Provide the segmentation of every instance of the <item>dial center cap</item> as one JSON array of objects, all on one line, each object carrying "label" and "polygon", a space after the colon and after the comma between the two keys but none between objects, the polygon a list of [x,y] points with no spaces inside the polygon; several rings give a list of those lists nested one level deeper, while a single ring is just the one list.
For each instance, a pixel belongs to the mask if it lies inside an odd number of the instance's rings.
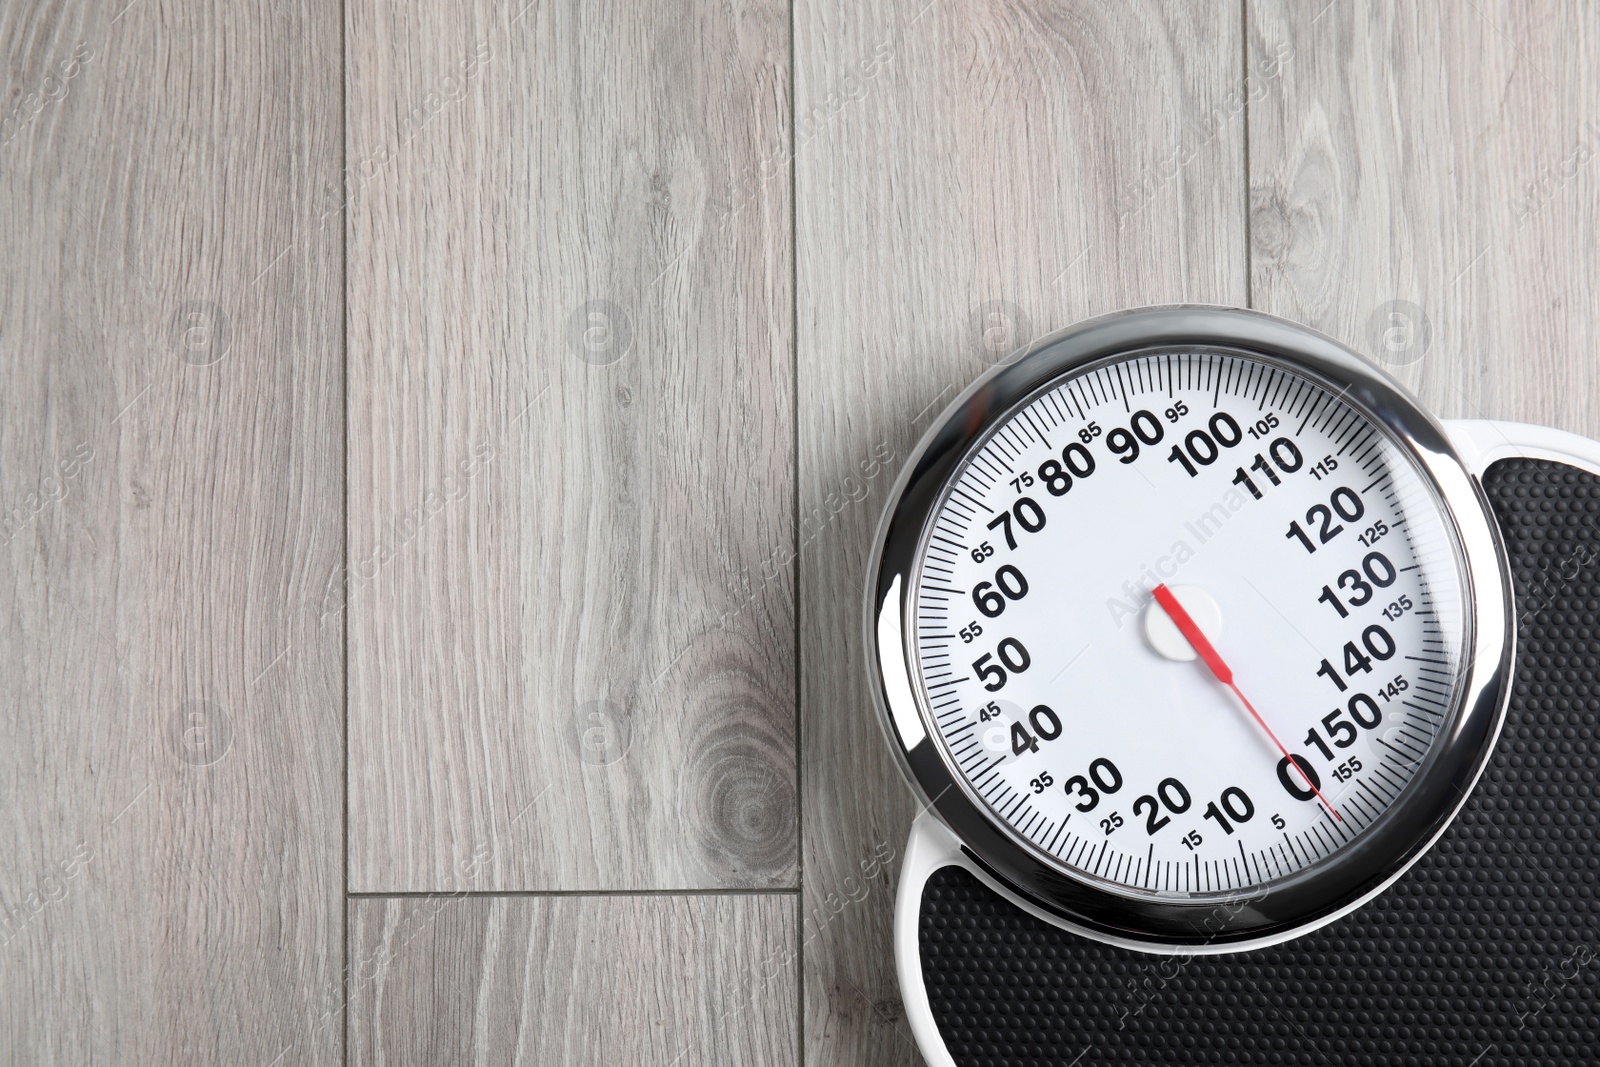
[{"label": "dial center cap", "polygon": [[[1143,614],[1143,628],[1146,638],[1153,649],[1165,658],[1175,661],[1191,661],[1197,658],[1197,653],[1172,620],[1153,598],[1147,604]],[[1201,630],[1214,643],[1221,636],[1222,617],[1219,605],[1212,596],[1201,587],[1190,585],[1170,586],[1171,591]]]}]

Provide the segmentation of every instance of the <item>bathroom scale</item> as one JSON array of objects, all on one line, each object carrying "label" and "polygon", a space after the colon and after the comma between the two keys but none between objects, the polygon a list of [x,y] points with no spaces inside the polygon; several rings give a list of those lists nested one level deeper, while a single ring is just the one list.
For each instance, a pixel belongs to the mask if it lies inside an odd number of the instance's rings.
[{"label": "bathroom scale", "polygon": [[1600,1059],[1600,922],[1595,899],[1600,879],[1600,444],[1550,427],[1436,419],[1399,383],[1346,347],[1310,329],[1249,310],[1175,305],[1111,314],[1034,343],[973,383],[932,425],[898,477],[869,563],[865,639],[880,721],[919,804],[896,891],[895,956],[908,1023],[928,1064],[1578,1064]]}]

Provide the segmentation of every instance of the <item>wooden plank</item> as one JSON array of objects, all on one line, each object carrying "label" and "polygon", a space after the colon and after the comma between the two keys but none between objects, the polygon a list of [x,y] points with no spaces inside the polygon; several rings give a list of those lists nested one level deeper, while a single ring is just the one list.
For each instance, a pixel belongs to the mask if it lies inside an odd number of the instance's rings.
[{"label": "wooden plank", "polygon": [[792,544],[791,210],[786,172],[769,177],[754,163],[788,144],[788,11],[782,3],[618,5],[415,5],[362,0],[351,5],[349,148],[356,193],[351,213],[350,563],[343,592],[350,618],[350,875],[353,890],[600,889],[794,886],[797,854],[792,572],[767,573]]},{"label": "wooden plank", "polygon": [[1278,92],[1252,106],[1250,117],[1251,246],[1256,306],[1316,326],[1388,366],[1442,416],[1537,421],[1592,435],[1599,433],[1600,325],[1592,311],[1600,285],[1600,11],[1593,4],[1478,1],[1467,4],[1338,4],[1251,3],[1251,59],[1258,62],[1273,42],[1288,42],[1295,52]]},{"label": "wooden plank", "polygon": [[891,953],[892,872],[875,858],[901,851],[914,809],[872,711],[860,650],[865,556],[898,466],[938,412],[970,380],[1026,339],[1126,305],[1180,300],[1243,303],[1245,296],[1242,46],[1239,7],[1178,4],[1050,7],[802,0],[796,12],[800,486],[805,1055],[816,1063],[917,1063],[901,1012]]},{"label": "wooden plank", "polygon": [[314,196],[338,177],[341,100],[337,10],[323,5],[93,3],[0,6],[7,109],[0,140],[0,779],[0,1059],[8,1063],[154,1064],[179,1062],[336,1064],[341,1059],[342,631],[319,628],[311,603],[343,555],[342,253],[339,232],[318,229]]},{"label": "wooden plank", "polygon": [[702,1065],[777,1065],[798,1063],[796,928],[792,895],[785,894],[648,895],[358,898],[351,901],[351,1065],[554,1064],[632,1064],[683,1067]]}]

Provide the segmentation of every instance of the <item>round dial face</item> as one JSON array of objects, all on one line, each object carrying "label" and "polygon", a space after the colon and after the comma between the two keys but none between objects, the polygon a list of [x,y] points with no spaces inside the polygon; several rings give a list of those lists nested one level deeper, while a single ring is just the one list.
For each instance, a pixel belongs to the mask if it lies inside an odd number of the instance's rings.
[{"label": "round dial face", "polygon": [[1305,872],[1352,843],[1389,813],[1453,720],[1468,614],[1466,581],[1451,520],[1411,457],[1383,428],[1325,384],[1286,364],[1231,352],[1196,349],[1151,352],[1094,364],[1058,379],[997,420],[948,481],[921,538],[906,639],[927,719],[957,780],[1019,843],[1073,875],[1130,895],[1225,898]]}]

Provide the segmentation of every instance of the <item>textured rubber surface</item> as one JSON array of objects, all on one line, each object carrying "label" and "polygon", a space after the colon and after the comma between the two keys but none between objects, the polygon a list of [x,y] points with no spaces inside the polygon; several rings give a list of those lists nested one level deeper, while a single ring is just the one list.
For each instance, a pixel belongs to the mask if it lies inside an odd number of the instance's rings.
[{"label": "textured rubber surface", "polygon": [[1268,949],[1217,957],[1160,957],[1118,949],[1067,934],[1017,910],[958,867],[936,871],[926,885],[918,927],[924,978],[946,1044],[958,1065],[1131,1064],[1377,1064],[1470,1066],[1600,1063],[1600,802],[1600,560],[1600,480],[1566,465],[1517,458],[1494,464],[1484,481],[1512,560],[1518,615],[1518,667],[1506,724],[1491,765],[1455,823],[1413,870],[1369,905],[1311,935]]}]

